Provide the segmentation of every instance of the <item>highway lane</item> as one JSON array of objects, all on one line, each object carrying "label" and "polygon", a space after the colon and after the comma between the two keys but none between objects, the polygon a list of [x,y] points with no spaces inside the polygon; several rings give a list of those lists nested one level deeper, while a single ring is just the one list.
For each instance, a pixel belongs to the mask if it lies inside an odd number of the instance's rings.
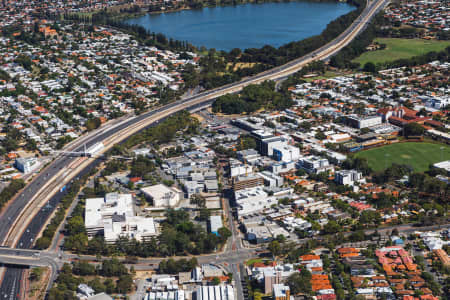
[{"label": "highway lane", "polygon": [[[314,52],[284,65],[232,84],[209,91],[204,92],[195,96],[172,103],[168,105],[135,117],[129,119],[108,131],[99,130],[99,134],[93,136],[86,140],[87,147],[99,142],[107,139],[113,135],[149,118],[172,109],[176,111],[177,106],[181,109],[204,106],[208,102],[221,95],[238,91],[248,84],[261,82],[265,80],[281,78],[293,73],[299,69],[305,64],[317,59],[323,60],[328,58],[349,42],[359,31],[366,26],[366,22],[372,17],[375,12],[387,2],[383,1],[375,1],[370,3],[356,22],[351,25],[348,29],[335,40],[325,46]],[[6,236],[24,207],[29,203],[31,198],[38,194],[42,187],[44,182],[52,178],[63,168],[77,159],[72,157],[63,156],[58,158],[28,186],[24,190],[7,208],[0,218],[0,238],[5,242]],[[26,231],[22,234],[18,240],[18,246],[23,248],[31,246],[33,239],[44,223],[45,217],[48,213],[42,207],[37,214],[43,217],[37,216],[38,220],[29,224]],[[84,149],[83,144],[78,144],[73,149],[80,152]],[[62,195],[55,195],[54,200],[57,203]],[[9,289],[2,284],[1,289]],[[51,204],[48,210],[51,211]]]},{"label": "highway lane", "polygon": [[[0,298],[2,299],[11,300],[20,299],[20,292],[22,276],[24,268],[14,267],[12,268],[8,268],[8,271],[3,278],[2,287],[0,290]],[[8,289],[3,289],[3,285],[4,286],[8,287]]]}]

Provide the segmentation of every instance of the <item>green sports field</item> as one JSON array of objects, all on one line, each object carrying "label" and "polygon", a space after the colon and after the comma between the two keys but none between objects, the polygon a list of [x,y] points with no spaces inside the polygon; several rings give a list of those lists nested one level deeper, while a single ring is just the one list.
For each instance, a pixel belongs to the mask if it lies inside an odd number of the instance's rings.
[{"label": "green sports field", "polygon": [[373,170],[378,171],[382,170],[394,163],[411,165],[416,172],[422,172],[428,170],[430,164],[450,159],[450,147],[446,145],[421,142],[406,142],[404,143],[399,143],[371,149],[357,153],[355,157],[363,157],[368,159],[369,165]]},{"label": "green sports field", "polygon": [[442,41],[418,39],[385,38],[378,38],[374,40],[380,44],[386,44],[386,48],[382,50],[369,51],[364,53],[352,61],[359,62],[362,67],[367,62],[372,62],[376,64],[388,62],[404,58],[408,58],[424,54],[428,52],[434,51],[438,52],[443,50],[450,45],[450,41]]}]

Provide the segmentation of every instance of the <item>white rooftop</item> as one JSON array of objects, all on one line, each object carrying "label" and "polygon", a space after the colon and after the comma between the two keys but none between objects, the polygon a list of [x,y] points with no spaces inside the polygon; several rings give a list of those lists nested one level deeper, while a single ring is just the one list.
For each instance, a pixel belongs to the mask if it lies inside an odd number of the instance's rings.
[{"label": "white rooftop", "polygon": [[85,212],[85,227],[99,227],[103,226],[103,219],[106,217],[110,217],[113,215],[124,215],[130,217],[134,215],[134,212],[132,200],[132,194],[127,194],[109,193],[105,195],[105,198],[92,198],[86,199]]}]

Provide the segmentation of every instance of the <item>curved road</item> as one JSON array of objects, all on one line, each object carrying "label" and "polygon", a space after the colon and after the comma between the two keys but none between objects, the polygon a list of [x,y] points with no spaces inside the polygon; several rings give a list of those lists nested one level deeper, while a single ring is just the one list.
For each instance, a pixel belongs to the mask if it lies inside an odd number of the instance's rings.
[{"label": "curved road", "polygon": [[[138,116],[128,117],[114,121],[91,133],[78,139],[65,149],[69,151],[83,152],[85,143],[88,148],[96,143],[105,142],[105,151],[135,133],[181,110],[197,110],[210,105],[215,98],[225,94],[237,92],[250,84],[256,84],[264,81],[282,78],[294,73],[310,62],[317,60],[326,60],[348,44],[360,33],[364,30],[367,24],[375,14],[387,4],[389,0],[375,0],[370,2],[354,23],[333,41],[307,55],[283,65],[240,81],[187,98],[167,105]],[[40,172],[32,182],[26,186],[24,190],[4,208],[0,218],[0,239],[3,245],[20,248],[31,248],[35,238],[65,192],[60,190],[63,185],[70,185],[70,181],[86,172],[98,162],[89,160],[65,156],[59,156],[47,168]],[[17,299],[20,288],[20,279],[22,273],[20,269],[8,268],[3,277],[0,296],[10,299]]]}]

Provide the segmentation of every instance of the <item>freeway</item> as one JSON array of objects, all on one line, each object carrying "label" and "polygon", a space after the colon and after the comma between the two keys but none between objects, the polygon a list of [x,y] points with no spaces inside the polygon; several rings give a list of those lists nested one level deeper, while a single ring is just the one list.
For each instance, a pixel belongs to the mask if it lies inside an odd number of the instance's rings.
[{"label": "freeway", "polygon": [[[211,104],[214,99],[225,94],[239,92],[245,85],[261,83],[266,80],[273,80],[285,77],[296,72],[309,63],[316,60],[326,60],[348,44],[363,30],[374,15],[387,4],[389,0],[374,0],[369,2],[364,10],[354,23],[333,41],[307,55],[283,65],[231,84],[186,98],[137,116],[128,116],[105,126],[77,140],[64,150],[82,152],[85,147],[90,147],[100,142],[105,144],[104,152],[121,141],[147,127],[157,123],[180,110],[197,110]],[[85,158],[77,158],[66,156],[59,156],[27,185],[22,192],[9,203],[0,216],[0,239],[3,245],[21,248],[31,248],[35,239],[58,203],[65,193],[62,187],[70,185],[71,181],[75,179],[96,165],[98,161]],[[6,295],[18,295],[20,288],[20,276],[22,272],[12,268],[8,268],[4,276],[0,290]]]}]

